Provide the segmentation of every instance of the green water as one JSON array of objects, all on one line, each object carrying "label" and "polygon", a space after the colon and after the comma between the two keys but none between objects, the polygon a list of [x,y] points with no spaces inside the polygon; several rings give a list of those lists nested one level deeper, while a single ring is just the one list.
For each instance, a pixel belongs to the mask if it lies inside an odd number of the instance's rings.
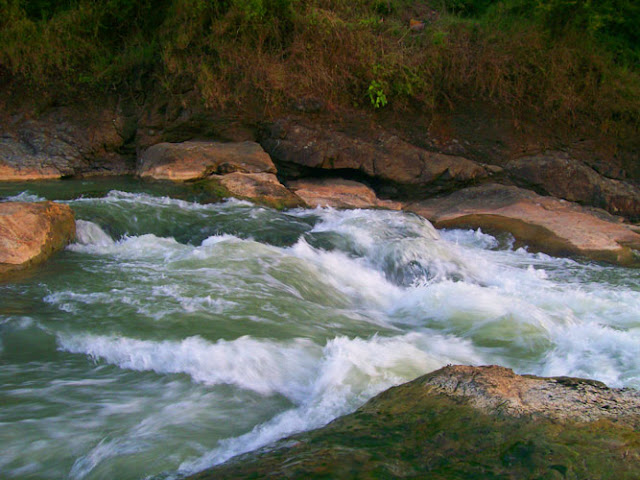
[{"label": "green water", "polygon": [[585,376],[616,386],[640,387],[640,292],[638,271],[511,250],[509,240],[471,231],[436,232],[429,223],[414,215],[379,211],[296,210],[280,212],[238,201],[211,203],[201,191],[162,184],[144,184],[130,178],[0,185],[0,196],[6,199],[54,199],[68,203],[77,215],[78,241],[45,265],[12,282],[0,285],[0,478],[72,478],[103,479],[178,478],[295,432],[314,428],[354,409],[378,392],[449,363],[483,364],[496,363],[534,374]]}]

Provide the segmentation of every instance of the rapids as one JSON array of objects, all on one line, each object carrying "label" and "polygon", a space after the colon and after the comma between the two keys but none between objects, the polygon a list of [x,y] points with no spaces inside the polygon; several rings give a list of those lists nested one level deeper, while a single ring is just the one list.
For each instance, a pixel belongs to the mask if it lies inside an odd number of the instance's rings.
[{"label": "rapids", "polygon": [[102,479],[179,478],[290,434],[318,427],[353,410],[380,391],[450,363],[505,365],[521,373],[595,378],[615,387],[640,387],[640,271],[515,250],[509,236],[495,237],[480,231],[436,231],[428,221],[409,213],[366,210],[339,211],[330,209],[277,211],[234,200],[212,204],[167,197],[162,190],[125,182],[113,189],[87,182],[81,185],[68,182],[64,195],[55,184],[4,193],[5,200],[56,199],[70,204],[77,215],[77,241],[36,271],[0,287],[0,468],[1,478]]}]

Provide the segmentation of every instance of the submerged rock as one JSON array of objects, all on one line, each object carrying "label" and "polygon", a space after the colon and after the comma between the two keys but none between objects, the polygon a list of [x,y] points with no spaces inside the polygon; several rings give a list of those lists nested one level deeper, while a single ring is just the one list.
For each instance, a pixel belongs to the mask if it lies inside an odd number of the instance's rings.
[{"label": "submerged rock", "polygon": [[515,375],[510,369],[495,366],[483,367],[449,366],[383,392],[352,414],[340,418],[321,429],[296,435],[259,451],[237,457],[224,464],[195,475],[190,479],[299,478],[431,478],[438,479],[471,478],[520,479],[587,478],[636,479],[640,474],[640,393],[633,390],[611,389],[599,382],[564,377],[548,378]]},{"label": "submerged rock", "polygon": [[147,149],[140,159],[136,173],[141,177],[159,180],[190,181],[204,179],[212,175],[222,175],[235,172],[246,173],[276,173],[276,169],[271,159],[258,143],[248,141],[235,143],[226,143],[206,141],[190,141],[179,143],[163,143],[157,144]]},{"label": "submerged rock", "polygon": [[6,202],[0,204],[0,278],[11,271],[20,270],[44,261],[55,252],[63,248],[75,238],[75,224],[73,212],[69,206],[52,202],[27,203],[23,202]]},{"label": "submerged rock", "polygon": [[359,182],[337,178],[335,179],[305,179],[288,182],[287,186],[301,198],[309,207],[358,208],[382,208],[396,210],[401,209],[401,204],[392,201],[379,199],[373,189]]},{"label": "submerged rock", "polygon": [[582,255],[595,260],[630,266],[639,262],[635,251],[640,250],[640,235],[614,217],[603,212],[599,214],[575,204],[550,197],[544,197],[517,187],[490,184],[485,186],[463,189],[445,197],[433,198],[408,205],[406,209],[427,218],[438,228],[479,228],[509,232],[518,240],[538,250],[555,255]]}]

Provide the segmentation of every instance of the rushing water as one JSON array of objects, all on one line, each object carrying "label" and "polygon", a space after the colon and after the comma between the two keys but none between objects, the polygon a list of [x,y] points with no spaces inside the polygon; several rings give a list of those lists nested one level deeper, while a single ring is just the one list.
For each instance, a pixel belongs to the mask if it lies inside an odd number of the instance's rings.
[{"label": "rushing water", "polygon": [[16,199],[61,198],[77,213],[77,241],[45,265],[12,283],[0,284],[0,478],[105,479],[178,478],[295,432],[318,427],[358,407],[377,392],[450,363],[505,365],[526,373],[591,377],[613,386],[640,387],[640,272],[513,250],[508,238],[495,238],[479,231],[438,231],[416,215],[382,211],[298,210],[279,212],[238,201],[203,204],[161,196],[162,189],[125,181],[112,191],[107,183],[42,184],[16,196],[21,186],[5,187],[3,197]]}]

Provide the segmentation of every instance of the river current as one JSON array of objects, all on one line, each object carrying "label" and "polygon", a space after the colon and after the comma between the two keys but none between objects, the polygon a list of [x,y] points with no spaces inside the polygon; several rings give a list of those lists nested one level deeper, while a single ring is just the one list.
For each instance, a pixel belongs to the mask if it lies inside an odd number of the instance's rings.
[{"label": "river current", "polygon": [[614,387],[640,387],[640,271],[515,250],[509,236],[495,237],[478,230],[436,231],[429,222],[413,214],[375,210],[298,209],[281,212],[235,200],[209,204],[166,196],[166,189],[127,182],[113,186],[89,181],[3,187],[3,200],[55,199],[70,204],[77,217],[77,241],[43,266],[0,287],[0,478],[142,479],[177,479],[296,432],[315,428],[355,409],[378,392],[448,364],[501,364],[523,374],[580,376],[600,380]]}]

